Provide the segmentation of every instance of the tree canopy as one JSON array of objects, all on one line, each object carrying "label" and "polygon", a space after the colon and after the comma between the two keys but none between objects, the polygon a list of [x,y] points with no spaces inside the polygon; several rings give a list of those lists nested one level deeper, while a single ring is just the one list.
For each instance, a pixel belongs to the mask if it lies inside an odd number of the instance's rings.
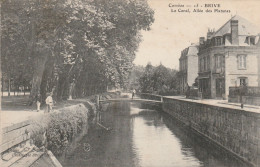
[{"label": "tree canopy", "polygon": [[37,92],[41,92],[44,97],[47,92],[53,92],[57,99],[66,98],[70,95],[79,97],[95,93],[99,91],[105,91],[107,86],[122,86],[124,85],[133,66],[133,61],[141,39],[140,30],[149,30],[154,20],[154,12],[148,5],[147,0],[50,0],[3,0],[2,5],[1,17],[2,21],[2,30],[1,65],[5,78],[11,78],[16,82],[18,86],[26,84],[31,86],[31,100]]},{"label": "tree canopy", "polygon": [[139,79],[139,83],[140,91],[144,93],[152,93],[164,95],[171,94],[169,95],[174,95],[178,94],[178,89],[179,91],[178,84],[178,74],[176,70],[171,69],[167,68],[161,64],[160,65],[155,67],[148,63],[145,68],[144,72],[142,74]]}]

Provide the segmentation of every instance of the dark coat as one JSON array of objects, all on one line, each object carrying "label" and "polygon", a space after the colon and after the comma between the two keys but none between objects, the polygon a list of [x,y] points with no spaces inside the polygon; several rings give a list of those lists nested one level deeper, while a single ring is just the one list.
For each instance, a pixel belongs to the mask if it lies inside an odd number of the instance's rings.
[{"label": "dark coat", "polygon": [[42,98],[41,95],[36,95],[36,99],[35,97],[36,103],[37,101],[42,102]]}]

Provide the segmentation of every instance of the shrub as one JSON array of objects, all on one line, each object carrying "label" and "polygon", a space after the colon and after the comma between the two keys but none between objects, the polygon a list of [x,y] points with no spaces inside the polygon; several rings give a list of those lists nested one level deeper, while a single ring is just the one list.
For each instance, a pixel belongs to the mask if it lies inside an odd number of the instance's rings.
[{"label": "shrub", "polygon": [[36,118],[32,119],[31,128],[30,133],[31,131],[31,138],[34,142],[36,146],[40,147],[43,146],[47,146],[47,149],[51,150],[55,155],[60,155],[64,150],[67,146],[70,141],[74,138],[76,134],[80,133],[88,124],[89,113],[89,109],[82,104],[77,104],[79,105],[75,105],[68,107],[66,107],[51,113],[42,115]]}]

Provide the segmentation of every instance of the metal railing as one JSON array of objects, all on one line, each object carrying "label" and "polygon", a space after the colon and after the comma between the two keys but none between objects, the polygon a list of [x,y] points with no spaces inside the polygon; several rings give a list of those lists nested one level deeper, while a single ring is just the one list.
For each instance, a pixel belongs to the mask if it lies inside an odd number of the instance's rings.
[{"label": "metal railing", "polygon": [[229,87],[229,96],[233,97],[240,96],[242,94],[244,96],[249,96],[260,97],[260,87],[256,87],[246,86],[244,87]]},{"label": "metal railing", "polygon": [[160,95],[151,94],[147,93],[137,93],[137,94],[140,98],[152,100],[161,101],[162,100],[162,96]]}]

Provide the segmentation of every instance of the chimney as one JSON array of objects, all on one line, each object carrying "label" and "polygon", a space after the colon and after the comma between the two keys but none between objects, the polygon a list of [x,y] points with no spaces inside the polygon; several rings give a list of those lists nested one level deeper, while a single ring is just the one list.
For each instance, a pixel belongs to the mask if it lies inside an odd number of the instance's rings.
[{"label": "chimney", "polygon": [[199,39],[199,43],[200,45],[204,44],[205,38],[206,37],[200,37]]},{"label": "chimney", "polygon": [[212,30],[208,29],[207,35],[207,39],[210,39],[213,34],[214,34],[215,30],[213,28]]},{"label": "chimney", "polygon": [[239,44],[238,33],[238,20],[231,20],[231,35],[232,45],[238,45]]}]

